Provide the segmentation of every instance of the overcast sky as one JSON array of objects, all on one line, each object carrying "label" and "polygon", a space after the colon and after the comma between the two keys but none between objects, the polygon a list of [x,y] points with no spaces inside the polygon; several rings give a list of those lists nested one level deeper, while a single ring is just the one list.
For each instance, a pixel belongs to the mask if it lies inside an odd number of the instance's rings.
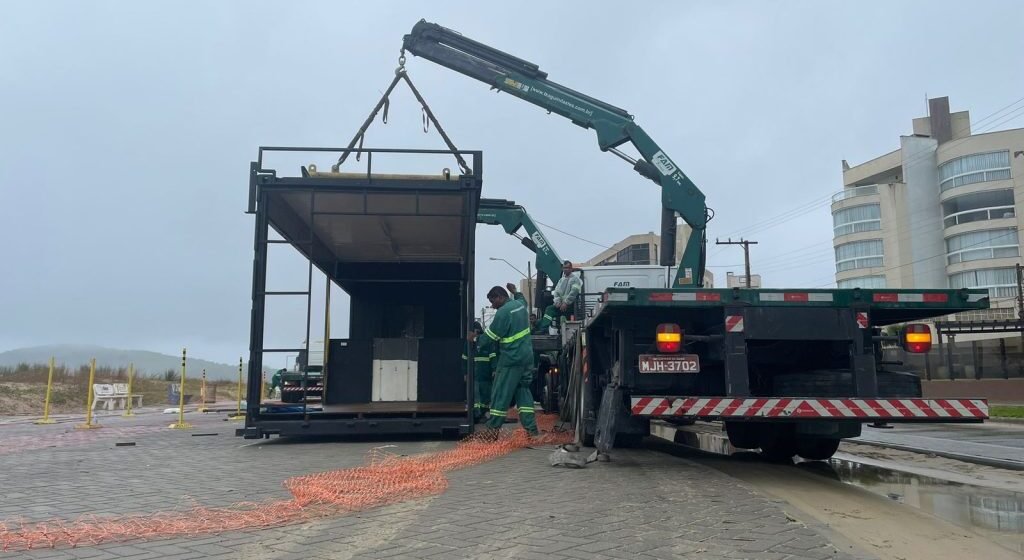
[{"label": "overcast sky", "polygon": [[[555,81],[628,110],[703,191],[716,214],[709,237],[746,236],[760,243],[752,249],[753,271],[762,273],[767,286],[818,286],[833,280],[831,217],[826,197],[841,188],[841,159],[856,164],[896,148],[912,118],[924,115],[926,96],[949,96],[952,110],[970,110],[975,122],[1024,96],[1024,2],[986,2],[558,2],[501,4],[474,2],[4,2],[0,26],[0,350],[49,343],[83,343],[175,353],[188,345],[190,354],[229,363],[248,351],[253,219],[246,214],[247,170],[260,145],[344,146],[392,78],[402,37],[422,17],[538,64]],[[427,61],[410,56],[409,73],[459,148],[485,151],[484,195],[519,201],[539,220],[601,245],[659,228],[660,193],[622,161],[597,149],[594,133]],[[532,255],[499,228],[478,229],[478,295],[518,274],[490,256],[506,258],[523,270]],[[365,144],[380,147],[443,147],[435,134],[422,134],[419,109],[405,92],[395,96],[388,125],[374,124]],[[726,271],[741,271],[742,249],[712,247],[709,264],[722,286]],[[582,262],[601,250],[597,245],[547,231],[561,255]],[[303,330],[275,326],[272,339],[302,341]],[[344,301],[335,305],[333,333],[343,332]],[[1024,127],[1022,118],[998,128]]]}]

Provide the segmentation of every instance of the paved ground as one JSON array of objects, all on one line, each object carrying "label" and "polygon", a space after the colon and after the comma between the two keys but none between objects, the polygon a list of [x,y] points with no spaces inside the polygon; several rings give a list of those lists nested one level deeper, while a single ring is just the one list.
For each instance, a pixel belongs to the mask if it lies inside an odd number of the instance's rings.
[{"label": "paved ground", "polygon": [[[781,504],[757,494],[732,478],[682,458],[642,449],[616,452],[615,462],[596,464],[580,471],[547,467],[547,449],[525,449],[478,466],[449,472],[450,487],[444,494],[354,514],[327,518],[288,527],[13,553],[14,558],[162,558],[176,560],[199,558],[296,559],[325,558],[543,558],[562,559],[627,558],[631,560],[693,556],[705,558],[800,559],[850,558],[836,550],[821,533],[789,518]],[[213,414],[191,419],[198,427],[190,431],[167,430],[170,417],[151,413],[126,422],[119,418],[101,419],[107,428],[85,432],[71,430],[73,423],[45,426],[10,423],[1,426],[0,519],[22,518],[36,520],[85,514],[147,513],[188,508],[194,502],[211,506],[289,498],[281,483],[290,476],[359,465],[376,442],[326,442],[246,441],[233,437],[234,425]],[[389,451],[408,455],[451,447],[451,442],[391,441]],[[115,442],[135,442],[135,447],[116,447]]]},{"label": "paved ground", "polygon": [[877,429],[865,426],[861,437],[850,441],[857,442],[861,441],[902,446],[929,452],[942,453],[970,458],[991,459],[1019,464],[1020,468],[1024,468],[1024,425],[993,422],[986,422],[982,424],[896,424],[893,429]]}]

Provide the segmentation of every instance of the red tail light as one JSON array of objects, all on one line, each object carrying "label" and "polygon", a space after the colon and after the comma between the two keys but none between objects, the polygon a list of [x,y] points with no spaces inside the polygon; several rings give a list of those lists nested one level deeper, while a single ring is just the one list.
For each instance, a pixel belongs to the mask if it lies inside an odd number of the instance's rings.
[{"label": "red tail light", "polygon": [[904,328],[903,341],[905,350],[912,353],[925,353],[929,352],[932,346],[932,337],[930,328],[924,324],[909,324]]},{"label": "red tail light", "polygon": [[661,324],[657,327],[656,340],[656,346],[658,351],[664,353],[674,353],[679,352],[682,346],[682,332],[680,328],[677,324]]}]

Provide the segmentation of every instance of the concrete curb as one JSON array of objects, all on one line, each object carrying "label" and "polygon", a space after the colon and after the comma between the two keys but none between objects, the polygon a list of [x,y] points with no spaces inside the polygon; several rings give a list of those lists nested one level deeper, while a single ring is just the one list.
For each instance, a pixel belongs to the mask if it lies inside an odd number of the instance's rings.
[{"label": "concrete curb", "polygon": [[1024,462],[1021,462],[956,453],[935,451],[902,445],[870,441],[855,438],[855,439],[844,440],[853,443],[917,453],[932,455],[987,466],[1012,470],[1024,471]]}]

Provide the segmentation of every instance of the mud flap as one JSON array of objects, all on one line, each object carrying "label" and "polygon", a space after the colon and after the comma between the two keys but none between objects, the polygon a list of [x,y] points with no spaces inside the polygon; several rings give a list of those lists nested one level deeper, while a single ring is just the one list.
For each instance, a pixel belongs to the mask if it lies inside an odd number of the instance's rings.
[{"label": "mud flap", "polygon": [[595,446],[599,454],[606,454],[613,447],[618,429],[628,414],[623,402],[623,390],[617,386],[607,386],[604,390],[598,412],[595,430]]}]

